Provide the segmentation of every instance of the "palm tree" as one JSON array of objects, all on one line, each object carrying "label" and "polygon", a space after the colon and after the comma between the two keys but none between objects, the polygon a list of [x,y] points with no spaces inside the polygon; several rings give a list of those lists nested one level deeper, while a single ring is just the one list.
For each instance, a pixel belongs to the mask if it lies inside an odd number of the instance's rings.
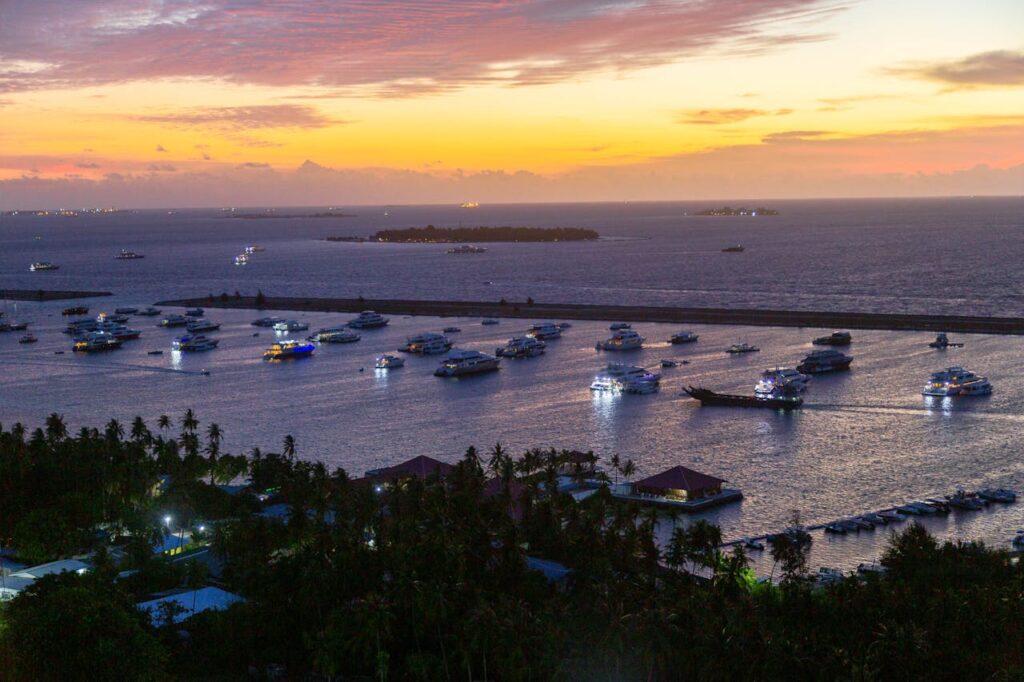
[{"label": "palm tree", "polygon": [[294,437],[289,434],[284,437],[283,444],[283,453],[286,457],[291,458],[295,457],[296,450]]},{"label": "palm tree", "polygon": [[181,424],[183,431],[190,433],[194,432],[198,427],[198,421],[193,410],[190,407],[186,412],[182,419]]},{"label": "palm tree", "polygon": [[169,429],[171,425],[171,420],[168,415],[164,414],[159,417],[157,423],[159,429],[164,430]]},{"label": "palm tree", "polygon": [[46,436],[49,442],[54,443],[64,440],[67,436],[67,429],[62,415],[53,412],[46,420]]},{"label": "palm tree", "polygon": [[114,442],[120,442],[123,438],[125,432],[123,427],[117,419],[111,419],[107,424],[105,430],[105,435],[108,440]]},{"label": "palm tree", "polygon": [[636,471],[636,466],[632,459],[627,459],[625,463],[622,466],[620,470],[624,478],[628,481]]},{"label": "palm tree", "polygon": [[618,476],[621,472],[621,460],[619,454],[615,453],[610,459],[610,463],[615,474],[615,483],[618,484]]},{"label": "palm tree", "polygon": [[139,443],[148,442],[152,438],[149,430],[141,416],[136,416],[132,423],[130,434],[133,442]]}]

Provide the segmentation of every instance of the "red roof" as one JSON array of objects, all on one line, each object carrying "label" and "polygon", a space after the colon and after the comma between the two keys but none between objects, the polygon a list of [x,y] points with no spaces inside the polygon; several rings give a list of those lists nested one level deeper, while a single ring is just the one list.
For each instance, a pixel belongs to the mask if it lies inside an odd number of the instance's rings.
[{"label": "red roof", "polygon": [[414,477],[425,478],[435,473],[442,477],[446,476],[455,468],[451,465],[427,456],[421,455],[393,466],[366,472],[367,477],[388,479]]},{"label": "red roof", "polygon": [[663,472],[635,482],[634,485],[648,488],[685,490],[689,491],[713,488],[720,485],[724,480],[680,466],[675,466]]}]

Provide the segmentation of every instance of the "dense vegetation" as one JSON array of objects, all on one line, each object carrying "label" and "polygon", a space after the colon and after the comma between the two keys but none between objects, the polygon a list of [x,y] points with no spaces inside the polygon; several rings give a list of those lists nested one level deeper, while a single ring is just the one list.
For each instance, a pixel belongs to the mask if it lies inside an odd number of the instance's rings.
[{"label": "dense vegetation", "polygon": [[[939,544],[916,525],[895,536],[882,561],[890,572],[819,588],[806,579],[803,550],[780,539],[772,548],[783,578],[780,586],[754,583],[743,553],[721,553],[719,529],[706,523],[680,524],[599,493],[578,504],[565,494],[550,494],[557,472],[580,458],[553,451],[531,451],[516,460],[497,447],[484,458],[471,448],[448,477],[371,483],[295,458],[295,443],[288,437],[281,452],[229,458],[219,452],[220,430],[208,429],[202,449],[197,422],[188,414],[173,439],[166,419],[155,436],[138,420],[127,439],[114,421],[102,431],[83,429],[75,438],[61,432],[59,416],[28,438],[20,427],[0,432],[0,530],[5,546],[28,519],[46,512],[64,519],[67,538],[44,550],[58,555],[94,547],[93,573],[43,578],[0,611],[0,680],[248,678],[404,680],[597,680],[760,679],[764,680],[1019,679],[1024,673],[1023,572],[1004,553],[969,544]],[[114,553],[156,528],[165,512],[183,518],[221,519],[211,530],[213,551],[223,564],[219,582],[248,600],[226,611],[204,613],[186,622],[187,638],[172,626],[155,628],[131,606],[152,592],[203,581],[197,566],[130,550],[115,569]],[[292,511],[284,522],[251,514],[262,505],[251,495],[230,496],[210,483],[244,471],[256,490],[273,491],[266,503],[287,502]],[[572,572],[554,583],[526,565],[528,556],[559,561]],[[655,523],[676,526],[667,547],[655,543]],[[171,484],[153,489],[158,473],[171,473]],[[130,579],[114,580],[116,572],[136,568]],[[95,523],[109,529],[103,537],[90,532]]]},{"label": "dense vegetation", "polygon": [[483,226],[468,228],[439,228],[432,225],[422,228],[394,229],[379,231],[372,236],[373,240],[389,242],[442,243],[480,242],[546,242],[596,240],[600,235],[594,230],[581,228],[542,228],[506,226],[502,227]]}]

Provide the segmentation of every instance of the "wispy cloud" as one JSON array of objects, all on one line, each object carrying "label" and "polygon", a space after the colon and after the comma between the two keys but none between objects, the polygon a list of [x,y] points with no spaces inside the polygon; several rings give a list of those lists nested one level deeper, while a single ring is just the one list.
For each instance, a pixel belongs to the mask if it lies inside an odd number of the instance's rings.
[{"label": "wispy cloud", "polygon": [[890,68],[888,72],[897,75],[917,78],[945,84],[951,89],[960,89],[991,86],[1024,86],[1024,51],[997,50],[976,54],[957,60],[911,64]]},{"label": "wispy cloud", "polygon": [[165,164],[151,163],[145,168],[151,172],[174,172],[177,170],[176,167],[170,164]]},{"label": "wispy cloud", "polygon": [[711,109],[691,110],[679,112],[676,119],[678,123],[702,125],[718,125],[736,123],[752,118],[770,116],[783,116],[792,113],[792,109],[783,109],[769,110],[745,108],[724,108],[722,109]]},{"label": "wispy cloud", "polygon": [[767,143],[777,143],[798,140],[802,141],[819,137],[830,134],[829,131],[817,130],[792,130],[773,133],[769,134],[762,138],[762,142]]},{"label": "wispy cloud", "polygon": [[321,128],[345,122],[332,119],[323,115],[314,108],[309,106],[290,104],[261,105],[238,107],[216,107],[188,109],[171,113],[137,115],[130,117],[136,120],[179,127],[206,128],[228,131],[239,131],[274,128],[291,128],[306,129]]},{"label": "wispy cloud", "polygon": [[258,169],[266,169],[271,168],[271,164],[264,162],[245,162],[238,165],[239,168]]},{"label": "wispy cloud", "polygon": [[100,164],[93,162],[80,162],[75,164],[77,168],[86,169],[97,169],[101,167]]}]

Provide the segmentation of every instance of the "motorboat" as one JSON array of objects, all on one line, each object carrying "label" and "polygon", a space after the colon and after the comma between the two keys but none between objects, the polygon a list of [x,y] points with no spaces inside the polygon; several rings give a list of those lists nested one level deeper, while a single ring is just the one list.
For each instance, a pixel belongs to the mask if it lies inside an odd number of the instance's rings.
[{"label": "motorboat", "polygon": [[731,345],[726,351],[727,353],[734,354],[740,354],[754,352],[759,352],[761,348],[742,342]]},{"label": "motorboat", "polygon": [[41,261],[43,262],[35,262],[30,265],[30,271],[34,272],[55,270],[59,269],[59,266],[51,262]]},{"label": "motorboat", "polygon": [[314,340],[320,343],[340,344],[357,342],[362,338],[359,334],[346,329],[339,330],[323,330],[313,335]]},{"label": "motorboat", "polygon": [[19,340],[19,344],[32,344],[38,342],[38,339],[33,334],[29,333],[22,336]]},{"label": "motorboat", "polygon": [[284,318],[276,317],[265,317],[256,320],[251,323],[252,326],[265,327],[269,328],[280,322],[284,321]]},{"label": "motorboat", "polygon": [[212,321],[204,319],[199,319],[197,320],[189,321],[186,325],[187,330],[192,333],[198,333],[214,331],[220,328],[221,325]]},{"label": "motorboat", "polygon": [[815,338],[812,342],[815,345],[846,346],[852,342],[852,337],[850,333],[845,331],[836,331],[829,335]]},{"label": "motorboat", "polygon": [[64,333],[73,335],[77,335],[98,330],[100,323],[93,319],[78,319],[70,322],[64,329]]},{"label": "motorboat", "polygon": [[234,264],[237,266],[244,266],[248,264],[250,258],[248,254],[245,253],[237,255],[234,259]]},{"label": "motorboat", "polygon": [[546,344],[535,337],[529,336],[522,337],[513,337],[502,347],[496,348],[496,355],[500,357],[519,358],[527,358],[539,356],[545,352]]},{"label": "motorboat", "polygon": [[0,331],[23,331],[27,330],[28,326],[28,322],[20,322],[13,321],[9,322],[0,322]]},{"label": "motorboat", "polygon": [[447,249],[447,254],[477,254],[484,253],[488,250],[486,248],[470,245],[460,245],[460,246]]},{"label": "motorboat", "polygon": [[572,327],[572,324],[568,322],[562,322],[557,324],[558,327],[563,330],[568,329]]},{"label": "motorboat", "polygon": [[930,348],[941,349],[945,349],[955,347],[963,347],[964,343],[954,343],[950,342],[946,333],[939,333],[934,341],[928,344]]},{"label": "motorboat", "polygon": [[663,368],[674,368],[680,366],[680,361],[675,360],[671,359],[661,359],[660,363]]},{"label": "motorboat", "polygon": [[115,314],[120,315],[133,315],[139,312],[138,308],[132,307],[119,307],[114,310]]},{"label": "motorboat", "polygon": [[126,323],[128,320],[128,314],[117,313],[116,310],[114,314],[104,312],[97,315],[96,320],[101,323],[107,322],[118,323]]},{"label": "motorboat", "polygon": [[275,343],[264,352],[264,359],[269,360],[281,360],[311,356],[317,346],[311,343],[305,343],[301,341],[285,339]]},{"label": "motorboat", "polygon": [[997,489],[988,488],[977,491],[977,496],[989,502],[1012,503],[1016,501],[1017,495],[1015,491],[1007,489]]},{"label": "motorboat", "polygon": [[219,343],[219,339],[210,338],[200,334],[196,334],[183,337],[172,341],[172,349],[176,351],[187,352],[200,352],[216,349]]},{"label": "motorboat", "polygon": [[953,366],[941,371],[933,373],[922,391],[923,395],[943,397],[963,395],[969,396],[974,395],[989,395],[993,389],[987,378],[973,373],[960,366]]},{"label": "motorboat", "polygon": [[114,257],[117,260],[127,260],[142,259],[146,256],[129,250],[122,249],[121,252]]},{"label": "motorboat", "polygon": [[121,347],[122,341],[110,334],[105,332],[94,332],[79,340],[74,342],[72,350],[76,352],[94,353],[115,350]]},{"label": "motorboat", "polygon": [[162,319],[158,326],[169,328],[186,326],[189,322],[188,318],[182,315],[172,314]]},{"label": "motorboat", "polygon": [[681,344],[695,342],[699,339],[698,335],[688,331],[681,331],[674,334],[670,337],[670,344]]},{"label": "motorboat", "polygon": [[741,245],[732,245],[734,246],[729,246],[720,250],[724,253],[740,253],[744,251],[745,247]]},{"label": "motorboat", "polygon": [[272,328],[278,332],[287,332],[304,331],[309,329],[309,324],[305,322],[293,320],[284,320],[274,324]]},{"label": "motorboat", "polygon": [[501,359],[473,350],[457,350],[451,352],[434,372],[435,376],[444,377],[454,377],[486,372],[499,369]]},{"label": "motorboat", "polygon": [[185,309],[184,315],[188,317],[202,317],[206,312],[200,307]]},{"label": "motorboat", "polygon": [[492,318],[483,318],[480,325],[486,326],[490,326],[499,324],[499,320]]},{"label": "motorboat", "polygon": [[124,325],[114,324],[109,325],[101,325],[97,330],[110,334],[120,341],[134,340],[139,338],[141,334],[140,330],[132,329]]},{"label": "motorboat", "polygon": [[142,316],[152,317],[159,316],[163,312],[159,309],[152,307],[148,307],[143,310],[136,313],[137,315]]},{"label": "motorboat", "polygon": [[645,339],[636,332],[630,329],[626,329],[615,333],[612,337],[604,341],[597,343],[595,347],[597,350],[616,351],[624,351],[641,349]]},{"label": "motorboat", "polygon": [[361,311],[358,316],[347,323],[348,326],[355,329],[371,329],[385,327],[388,323],[388,319],[376,312],[371,310]]},{"label": "motorboat", "polygon": [[631,328],[631,323],[620,322],[618,323],[614,323],[608,328],[612,331],[616,331],[623,330]]},{"label": "motorboat", "polygon": [[406,344],[398,349],[400,351],[427,355],[444,353],[451,349],[453,342],[442,334],[429,332],[407,337]]},{"label": "motorboat", "polygon": [[89,312],[89,308],[85,306],[76,306],[63,309],[62,314],[64,316],[69,316],[84,315]]},{"label": "motorboat", "polygon": [[254,253],[263,252],[266,250],[265,247],[259,244],[256,244],[245,247],[245,253]]},{"label": "motorboat", "polygon": [[805,374],[823,373],[828,372],[848,369],[853,359],[852,357],[836,350],[829,349],[827,350],[819,350],[813,351],[806,356],[796,369]]},{"label": "motorboat", "polygon": [[453,326],[449,326],[444,328],[443,331],[445,334],[454,333],[460,333],[462,330],[458,327]]},{"label": "motorboat", "polygon": [[642,367],[630,366],[620,363],[610,363],[594,377],[590,387],[594,391],[606,391],[620,393],[648,394],[658,390],[661,376]]},{"label": "motorboat", "polygon": [[542,341],[551,340],[560,338],[562,334],[562,328],[552,322],[534,323],[526,332],[526,336]]},{"label": "motorboat", "polygon": [[405,363],[404,359],[398,356],[385,354],[377,357],[375,361],[375,369],[391,369],[403,367]]},{"label": "motorboat", "polygon": [[756,395],[770,395],[780,386],[790,387],[798,392],[805,390],[811,377],[792,368],[775,367],[777,368],[764,370],[754,390]]}]

